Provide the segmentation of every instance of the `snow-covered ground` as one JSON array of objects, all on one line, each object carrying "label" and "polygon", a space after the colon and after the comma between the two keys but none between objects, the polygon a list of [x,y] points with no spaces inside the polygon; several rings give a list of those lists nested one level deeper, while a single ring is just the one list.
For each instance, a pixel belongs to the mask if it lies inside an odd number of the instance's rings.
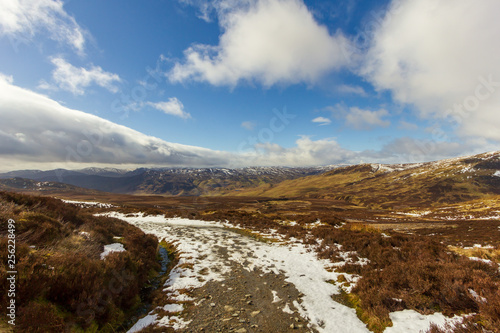
[{"label": "snow-covered ground", "polygon": [[110,208],[115,207],[114,205],[106,203],[95,202],[87,201],[80,201],[68,200],[60,199],[65,203],[73,204],[84,208],[94,207],[103,208]]},{"label": "snow-covered ground", "polygon": [[115,252],[122,252],[126,251],[126,250],[123,245],[124,244],[118,243],[111,243],[113,244],[104,245],[104,250],[100,255],[101,260],[108,256],[110,253]]},{"label": "snow-covered ground", "polygon": [[[289,313],[295,310],[308,321],[310,326],[320,332],[369,332],[365,325],[356,315],[355,310],[332,300],[331,295],[341,293],[340,284],[331,283],[341,274],[349,281],[355,282],[358,277],[344,273],[337,273],[330,270],[339,265],[318,258],[312,248],[297,241],[274,243],[264,243],[231,231],[224,227],[237,227],[227,223],[209,222],[159,216],[144,216],[140,214],[129,215],[114,212],[101,214],[122,219],[159,238],[175,244],[180,252],[179,264],[172,270],[163,290],[168,295],[169,303],[179,303],[166,305],[163,309],[171,315],[160,317],[152,311],[145,317],[140,320],[130,329],[129,333],[138,331],[142,328],[154,323],[178,329],[190,324],[178,315],[183,309],[182,301],[196,301],[179,291],[186,289],[198,288],[210,281],[222,281],[231,273],[231,265],[240,264],[250,271],[257,269],[265,273],[284,274],[287,282],[292,284],[303,294],[301,303],[296,301],[284,304],[282,311]],[[417,332],[427,329],[431,323],[442,324],[448,319],[440,314],[428,316],[421,315],[413,311],[406,310],[390,314],[394,325],[385,331],[390,332]],[[227,257],[223,258],[218,254],[221,249],[227,250]],[[274,300],[278,303],[278,297],[275,291],[270,290]]]}]

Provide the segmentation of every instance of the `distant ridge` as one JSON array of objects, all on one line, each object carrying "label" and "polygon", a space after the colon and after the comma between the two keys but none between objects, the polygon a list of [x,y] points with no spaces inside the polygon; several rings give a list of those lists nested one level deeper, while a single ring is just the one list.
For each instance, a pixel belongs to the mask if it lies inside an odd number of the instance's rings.
[{"label": "distant ridge", "polygon": [[14,171],[0,174],[0,179],[6,179],[18,177],[43,182],[55,182],[68,184],[84,188],[116,193],[139,194],[186,195],[217,195],[250,187],[254,187],[264,184],[273,185],[285,180],[320,174],[332,170],[336,166],[328,166],[324,167],[297,168],[277,167],[250,167],[234,169],[226,168],[159,168],[155,169],[141,168],[133,170],[124,170],[112,168],[88,168],[80,170],[72,170],[58,169],[46,171],[34,170],[26,170]]},{"label": "distant ridge", "polygon": [[482,198],[491,195],[500,195],[500,152],[496,151],[470,156],[454,158],[431,162],[407,164],[364,164],[345,166],[335,166],[300,168],[276,167],[251,167],[234,169],[226,168],[141,168],[133,170],[124,170],[112,168],[88,168],[80,170],[69,170],[59,169],[48,171],[30,170],[16,171],[0,174],[0,179],[19,177],[40,182],[57,182],[88,189],[125,194],[149,194],[183,196],[221,195],[238,196],[284,197],[288,198],[303,197],[346,200],[352,203],[377,209],[414,207],[444,203],[453,203]]},{"label": "distant ridge", "polygon": [[500,195],[500,152],[496,151],[475,155],[424,163],[387,165],[381,164],[364,164],[341,167],[316,175],[284,181],[274,186],[262,185],[256,188],[251,188],[228,194],[237,195],[275,197],[308,197],[341,199],[373,208],[383,208],[429,206],[439,203],[453,203],[482,198],[491,195]]}]

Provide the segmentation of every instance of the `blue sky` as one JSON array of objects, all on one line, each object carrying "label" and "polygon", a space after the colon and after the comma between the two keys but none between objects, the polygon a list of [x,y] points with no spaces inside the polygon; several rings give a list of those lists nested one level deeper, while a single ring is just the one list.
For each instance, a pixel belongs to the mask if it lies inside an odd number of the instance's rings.
[{"label": "blue sky", "polygon": [[499,54],[500,25],[494,15],[500,8],[498,1],[490,0],[474,3],[466,0],[452,1],[411,0],[377,1],[228,0],[68,1],[42,0],[35,1],[9,0],[0,4],[0,135],[0,158],[2,169],[101,166],[184,166],[315,165],[372,162],[417,162],[499,149],[500,64],[495,57]]}]

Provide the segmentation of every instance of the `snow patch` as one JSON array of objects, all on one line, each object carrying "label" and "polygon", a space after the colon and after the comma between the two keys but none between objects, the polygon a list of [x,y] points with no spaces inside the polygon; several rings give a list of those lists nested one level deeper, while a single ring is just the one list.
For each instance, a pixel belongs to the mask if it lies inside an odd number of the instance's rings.
[{"label": "snow patch", "polygon": [[281,310],[284,312],[289,314],[293,314],[294,312],[295,311],[291,310],[288,303],[286,303],[285,307]]},{"label": "snow patch", "polygon": [[111,243],[113,244],[104,245],[104,250],[100,255],[101,261],[111,253],[114,252],[122,252],[126,251],[126,250],[123,245],[124,244],[118,243]]},{"label": "snow patch", "polygon": [[488,259],[484,259],[476,257],[469,257],[470,260],[483,262],[489,264],[493,263],[492,261]]},{"label": "snow patch", "polygon": [[479,302],[486,303],[487,301],[487,299],[483,297],[478,294],[477,293],[477,292],[472,289],[468,289],[469,292],[474,299]]},{"label": "snow patch", "polygon": [[154,324],[156,322],[157,316],[156,314],[152,315],[149,314],[144,317],[138,320],[127,332],[128,333],[134,333],[139,331],[150,325]]},{"label": "snow patch", "polygon": [[273,295],[273,299],[272,303],[277,303],[281,301],[281,298],[279,298],[278,293],[275,291],[273,290],[271,291]]},{"label": "snow patch", "polygon": [[461,316],[447,317],[440,313],[435,313],[431,315],[423,315],[413,310],[404,310],[400,311],[389,313],[390,318],[394,325],[385,329],[384,333],[398,333],[402,332],[409,333],[418,333],[427,331],[433,323],[443,328],[446,323],[450,323],[451,324],[460,322],[464,319]]},{"label": "snow patch", "polygon": [[108,208],[117,207],[114,205],[105,203],[95,202],[80,201],[68,200],[60,199],[65,203],[71,204],[84,208],[95,207],[104,208]]},{"label": "snow patch", "polygon": [[167,305],[163,306],[163,310],[169,312],[173,313],[178,312],[182,312],[184,308],[182,304],[165,304]]},{"label": "snow patch", "polygon": [[422,212],[417,211],[414,211],[410,212],[397,212],[397,214],[409,216],[415,217],[419,217],[427,215],[431,213],[431,211],[420,211]]},{"label": "snow patch", "polygon": [[166,316],[157,321],[158,326],[170,327],[174,329],[175,330],[179,330],[186,327],[191,321],[185,321],[183,318],[175,316]]}]

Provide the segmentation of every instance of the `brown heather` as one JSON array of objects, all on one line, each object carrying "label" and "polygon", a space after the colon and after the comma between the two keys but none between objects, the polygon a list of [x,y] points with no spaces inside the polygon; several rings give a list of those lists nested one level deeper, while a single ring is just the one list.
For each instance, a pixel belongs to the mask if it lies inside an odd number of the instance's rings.
[{"label": "brown heather", "polygon": [[[145,234],[135,227],[116,219],[93,216],[72,205],[65,204],[58,199],[0,192],[0,217],[2,221],[0,232],[0,257],[6,258],[7,254],[6,221],[13,218],[16,222],[16,267],[18,274],[16,297],[17,314],[15,332],[52,332],[87,331],[115,332],[140,303],[139,291],[158,267],[156,256],[158,243],[155,237]],[[114,236],[119,236],[127,251],[119,253],[112,253],[104,260],[99,260],[104,244],[115,242]],[[0,302],[2,309],[7,305],[6,280],[6,263],[2,261],[0,268],[0,277],[1,285]],[[90,237],[80,234],[81,231],[89,232]]]}]

